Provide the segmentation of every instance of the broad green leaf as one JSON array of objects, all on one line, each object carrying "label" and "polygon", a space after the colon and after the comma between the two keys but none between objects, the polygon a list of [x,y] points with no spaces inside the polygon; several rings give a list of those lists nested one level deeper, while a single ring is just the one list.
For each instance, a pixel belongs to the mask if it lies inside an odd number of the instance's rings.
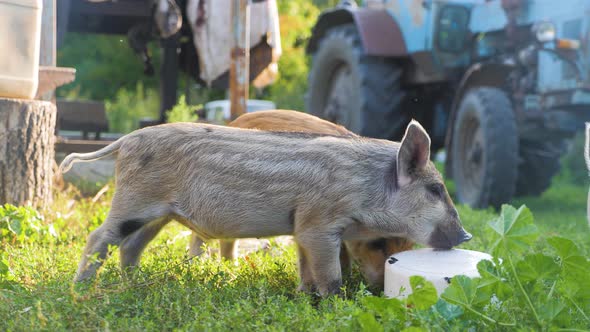
[{"label": "broad green leaf", "polygon": [[565,279],[576,281],[587,284],[590,280],[590,263],[586,257],[580,256],[572,256],[562,261],[563,267],[563,274]]},{"label": "broad green leaf", "polygon": [[558,284],[558,291],[561,295],[560,299],[561,299],[560,303],[567,306],[567,310],[563,311],[561,315],[556,314],[558,321],[562,320],[569,321],[568,317],[575,317],[576,320],[584,321],[587,326],[590,322],[590,283],[587,278],[582,280],[576,281],[567,280]]},{"label": "broad green leaf", "polygon": [[560,291],[567,295],[568,297],[582,299],[586,301],[590,305],[590,301],[586,300],[590,298],[590,264],[587,258],[580,256],[571,256],[562,262],[563,271],[562,273],[563,281],[559,285]]},{"label": "broad green leaf", "polygon": [[383,327],[379,324],[373,315],[367,312],[363,312],[357,316],[357,319],[361,327],[362,331],[373,332],[384,331]]},{"label": "broad green leaf", "polygon": [[405,307],[402,301],[394,298],[390,299],[385,298],[381,297],[371,296],[367,296],[362,298],[361,302],[367,310],[372,311],[382,316],[390,315],[395,316],[400,319],[403,319],[402,315],[405,311]]},{"label": "broad green leaf", "polygon": [[537,312],[543,321],[549,322],[553,321],[566,307],[565,303],[554,298],[544,301],[540,306],[539,304]]},{"label": "broad green leaf", "polygon": [[567,259],[568,257],[581,255],[580,250],[572,240],[566,238],[554,236],[547,239],[547,242],[557,251],[559,256],[563,259]]},{"label": "broad green leaf", "polygon": [[571,298],[575,298],[580,290],[581,286],[579,282],[570,280],[565,280],[559,284],[559,288],[560,292],[566,296]]},{"label": "broad green leaf", "polygon": [[478,282],[464,276],[455,276],[452,280],[451,284],[445,290],[441,295],[441,299],[442,298],[450,303],[465,306],[471,306],[475,298],[477,290]]},{"label": "broad green leaf", "polygon": [[[481,278],[475,278],[471,279],[465,276],[460,275],[453,278],[450,286],[446,288],[441,297],[444,300],[452,304],[460,306],[463,309],[465,309],[465,313],[474,314],[478,317],[482,318],[491,323],[509,326],[511,326],[515,323],[501,323],[488,316],[486,308],[491,304],[493,304],[492,299],[495,298],[492,293],[489,292],[489,287],[480,287]],[[500,316],[505,317],[506,315],[501,314]]]},{"label": "broad green leaf", "polygon": [[590,296],[590,281],[587,276],[590,276],[590,261],[582,255],[577,245],[572,240],[565,238],[555,236],[547,239],[548,243],[556,250],[561,259],[562,271],[563,278],[569,283],[573,285],[577,284],[581,286],[577,292],[580,291],[586,295]]},{"label": "broad green leaf", "polygon": [[9,219],[8,222],[8,228],[13,234],[17,235],[21,235],[22,233],[22,229],[21,220],[17,219]]},{"label": "broad green leaf", "polygon": [[513,207],[509,205],[503,205],[500,216],[489,224],[491,228],[495,231],[497,238],[492,247],[493,252],[500,257],[508,253],[513,254],[517,254],[527,249],[536,239],[538,235],[538,229],[533,223],[533,216],[529,209],[523,205],[517,210]]},{"label": "broad green leaf", "polygon": [[462,315],[463,311],[461,307],[460,306],[449,303],[444,300],[441,299],[436,303],[435,308],[438,313],[446,320],[449,321]]},{"label": "broad green leaf", "polygon": [[412,293],[408,297],[408,303],[414,305],[417,309],[422,310],[428,309],[437,302],[438,296],[435,288],[432,283],[426,280],[420,276],[410,276],[410,284],[412,289]]},{"label": "broad green leaf", "polygon": [[557,279],[561,272],[561,267],[557,264],[553,258],[542,254],[532,254],[526,256],[516,264],[516,271],[519,279],[524,282],[543,280],[553,281]]},{"label": "broad green leaf", "polygon": [[577,280],[578,281],[587,280],[590,276],[590,261],[586,257],[577,255],[575,256],[571,256],[566,259],[562,261],[564,275],[565,279]]},{"label": "broad green leaf", "polygon": [[502,279],[500,273],[492,261],[488,260],[481,260],[477,265],[478,271],[482,279],[482,284],[493,282],[501,281]]},{"label": "broad green leaf", "polygon": [[451,284],[446,288],[441,297],[448,302],[465,307],[475,307],[487,302],[491,299],[491,294],[487,294],[482,292],[483,289],[478,289],[479,283],[481,282],[481,278],[475,278],[471,279],[465,276],[460,275],[453,277]]},{"label": "broad green leaf", "polygon": [[494,263],[488,260],[483,260],[478,263],[477,267],[481,278],[478,288],[483,292],[490,294],[496,294],[497,297],[501,299],[505,299],[513,295],[513,291],[511,287],[510,287],[501,273],[500,268],[495,266]]}]

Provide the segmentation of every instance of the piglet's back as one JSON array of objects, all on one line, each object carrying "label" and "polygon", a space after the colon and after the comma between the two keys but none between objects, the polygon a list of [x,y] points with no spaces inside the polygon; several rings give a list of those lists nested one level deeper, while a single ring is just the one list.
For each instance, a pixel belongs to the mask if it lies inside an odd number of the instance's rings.
[{"label": "piglet's back", "polygon": [[293,188],[326,186],[335,181],[343,181],[358,185],[366,179],[382,175],[377,173],[388,170],[400,144],[393,142],[355,137],[344,137],[304,133],[272,132],[190,123],[176,123],[144,128],[129,135],[119,151],[117,174],[131,179],[136,174],[146,173],[142,177],[169,179],[184,178],[188,182],[198,179],[201,185],[221,183],[230,190],[242,190],[245,186],[253,189],[273,188],[272,184],[281,183],[279,191],[291,184]]}]

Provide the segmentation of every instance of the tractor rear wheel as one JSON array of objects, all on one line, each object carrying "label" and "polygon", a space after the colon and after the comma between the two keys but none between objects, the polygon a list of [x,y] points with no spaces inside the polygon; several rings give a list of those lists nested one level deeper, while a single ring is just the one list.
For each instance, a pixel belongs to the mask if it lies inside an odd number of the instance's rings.
[{"label": "tractor rear wheel", "polygon": [[320,42],[318,49],[313,55],[313,62],[309,77],[309,87],[306,97],[306,109],[312,114],[344,126],[356,133],[364,136],[387,139],[400,140],[410,119],[408,114],[401,111],[400,107],[405,95],[400,86],[402,68],[398,62],[390,58],[376,57],[365,55],[358,31],[353,24],[347,24],[334,27],[329,30]]},{"label": "tractor rear wheel", "polygon": [[490,205],[496,207],[511,200],[515,192],[518,169],[518,135],[516,123],[510,100],[505,92],[496,88],[480,87],[469,90],[463,98],[459,107],[453,127],[453,137],[450,148],[452,178],[455,180],[458,201],[476,208],[483,208]]}]

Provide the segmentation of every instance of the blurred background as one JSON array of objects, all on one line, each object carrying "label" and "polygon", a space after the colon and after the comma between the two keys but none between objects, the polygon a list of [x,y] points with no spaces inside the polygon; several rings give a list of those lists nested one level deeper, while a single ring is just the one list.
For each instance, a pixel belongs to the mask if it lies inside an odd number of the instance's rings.
[{"label": "blurred background", "polygon": [[[160,105],[158,89],[160,72],[156,70],[153,76],[145,76],[143,63],[130,47],[125,36],[114,35],[67,32],[62,46],[58,48],[57,58],[58,66],[76,68],[76,81],[57,90],[57,98],[70,99],[104,100],[109,124],[109,131],[117,133],[126,133],[138,128],[140,118],[157,118]],[[303,97],[307,88],[307,76],[310,63],[305,54],[306,42],[321,10],[336,6],[338,0],[277,0],[279,14],[281,39],[283,52],[278,64],[280,69],[278,79],[273,84],[262,89],[251,89],[251,98],[272,100],[278,108],[304,110]],[[195,110],[208,101],[226,98],[226,91],[222,89],[210,89],[199,85],[182,71],[178,83],[179,96],[185,95],[184,101],[188,100]],[[148,44],[154,67],[158,68],[161,62],[160,45],[156,40]]]}]

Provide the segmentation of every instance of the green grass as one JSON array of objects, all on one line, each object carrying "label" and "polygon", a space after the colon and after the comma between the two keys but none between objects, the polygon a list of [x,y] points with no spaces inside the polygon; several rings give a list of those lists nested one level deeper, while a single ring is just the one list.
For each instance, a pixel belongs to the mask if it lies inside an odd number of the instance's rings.
[{"label": "green grass", "polygon": [[[293,247],[272,243],[270,251],[254,253],[240,259],[235,263],[221,262],[215,257],[205,257],[192,260],[187,259],[188,236],[179,236],[184,229],[176,224],[166,228],[147,249],[143,256],[141,269],[130,278],[123,278],[118,267],[118,254],[116,250],[101,270],[99,278],[92,285],[73,285],[71,281],[88,232],[103,221],[107,213],[112,192],[94,202],[71,190],[58,194],[53,209],[42,213],[45,224],[54,223],[58,237],[46,234],[33,241],[17,240],[8,236],[0,237],[0,262],[8,265],[9,270],[3,271],[0,264],[0,330],[17,331],[48,330],[103,330],[126,331],[163,330],[269,330],[330,331],[371,329],[374,320],[369,313],[372,303],[357,271],[345,284],[345,296],[321,299],[296,292],[297,278],[296,254]],[[587,258],[590,247],[590,234],[586,218],[587,184],[576,186],[560,180],[541,197],[514,200],[513,205],[525,204],[532,210],[542,238],[558,235],[573,239]],[[447,322],[436,310],[410,309],[389,318],[375,314],[379,321],[395,322],[393,330],[412,325],[430,330],[501,329],[495,325],[456,319]],[[458,209],[465,227],[475,236],[464,248],[491,251],[493,235],[488,223],[498,215],[492,210],[477,211],[460,205]],[[528,251],[532,253],[550,251],[543,241],[539,241]],[[517,315],[521,309],[512,304]]]}]

